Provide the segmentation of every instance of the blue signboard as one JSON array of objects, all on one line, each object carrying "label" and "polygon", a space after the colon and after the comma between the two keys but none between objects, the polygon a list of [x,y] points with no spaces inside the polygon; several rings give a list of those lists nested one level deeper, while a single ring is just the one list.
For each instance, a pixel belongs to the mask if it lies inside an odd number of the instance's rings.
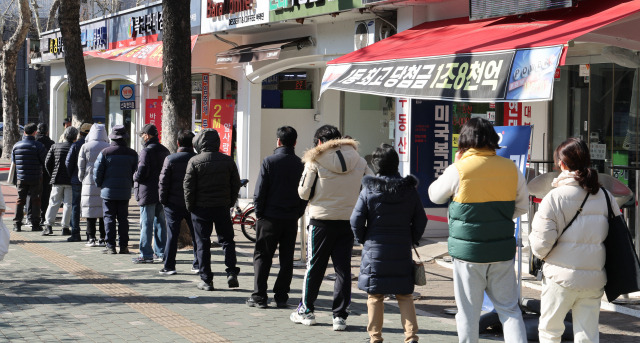
[{"label": "blue signboard", "polygon": [[513,62],[507,86],[507,92],[506,99],[523,101],[528,100],[537,100],[546,99],[551,100],[553,88],[555,71],[562,53],[562,46],[526,49],[517,50]]},{"label": "blue signboard", "polygon": [[120,85],[120,110],[128,110],[135,109],[135,84],[127,84],[125,85]]}]

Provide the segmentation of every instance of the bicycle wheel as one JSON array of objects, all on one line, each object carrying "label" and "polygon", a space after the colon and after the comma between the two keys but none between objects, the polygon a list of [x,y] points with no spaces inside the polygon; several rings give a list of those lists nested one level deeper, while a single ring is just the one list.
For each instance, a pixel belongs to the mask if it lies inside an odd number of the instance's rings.
[{"label": "bicycle wheel", "polygon": [[255,216],[255,210],[252,206],[250,209],[243,213],[241,220],[241,229],[244,236],[252,242],[256,242],[256,227],[257,219]]}]

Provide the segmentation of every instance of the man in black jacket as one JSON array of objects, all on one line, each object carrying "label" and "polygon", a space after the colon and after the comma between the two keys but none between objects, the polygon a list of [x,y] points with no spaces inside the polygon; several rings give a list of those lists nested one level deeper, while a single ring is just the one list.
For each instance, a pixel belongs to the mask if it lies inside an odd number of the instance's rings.
[{"label": "man in black jacket", "polygon": [[254,292],[247,302],[249,306],[263,308],[268,307],[267,282],[275,250],[279,245],[279,255],[280,269],[273,290],[277,308],[286,308],[293,272],[293,260],[297,230],[297,222],[306,207],[306,201],[301,200],[297,190],[299,181],[304,169],[304,165],[296,154],[294,149],[297,139],[297,131],[291,126],[282,126],[277,131],[277,146],[273,155],[266,157],[263,161],[256,185],[254,199],[256,214],[258,219],[257,228],[257,239],[254,252]]},{"label": "man in black jacket", "polygon": [[42,235],[53,235],[52,226],[54,225],[57,213],[61,203],[63,204],[63,213],[61,221],[62,227],[62,235],[70,235],[71,231],[69,229],[71,214],[72,197],[71,180],[65,164],[65,161],[72,144],[76,139],[78,135],[78,131],[74,126],[70,126],[65,129],[64,134],[65,142],[54,144],[47,154],[45,163],[45,167],[51,178],[50,183],[53,185],[46,214],[45,225]]},{"label": "man in black jacket", "polygon": [[146,124],[139,133],[144,141],[144,149],[140,151],[137,170],[134,175],[134,193],[140,207],[140,255],[132,260],[133,263],[150,263],[163,261],[167,234],[166,223],[163,206],[159,201],[159,176],[164,160],[169,154],[169,150],[159,143],[158,130],[154,124]]},{"label": "man in black jacket", "polygon": [[32,231],[38,231],[42,230],[40,226],[40,210],[42,186],[42,180],[43,166],[45,162],[46,150],[42,143],[35,141],[36,124],[30,123],[24,126],[24,139],[13,146],[11,158],[16,167],[17,184],[16,185],[18,196],[16,204],[16,210],[14,218],[14,226],[13,230],[17,232],[21,231],[22,221],[24,214],[24,208],[28,194],[31,198],[32,214],[31,221]]},{"label": "man in black jacket", "polygon": [[69,174],[71,179],[72,197],[72,211],[70,223],[71,227],[71,236],[66,240],[70,242],[78,242],[82,241],[80,234],[80,220],[82,183],[78,176],[78,167],[77,162],[80,149],[85,144],[85,139],[91,128],[92,124],[87,123],[83,123],[80,128],[79,133],[79,137],[72,145],[65,160],[65,165]]},{"label": "man in black jacket", "polygon": [[[49,201],[49,197],[51,192],[52,187],[50,183],[50,177],[44,168],[42,168],[42,174],[43,178],[42,183],[42,190],[40,206],[40,225],[44,225],[44,220]],[[43,144],[46,151],[45,154],[50,150],[51,146],[56,143],[48,136],[48,125],[45,123],[39,123],[37,127],[37,132],[35,136],[35,140]],[[28,195],[27,199],[25,212],[27,212],[28,221],[31,222],[32,209],[30,197]]]},{"label": "man in black jacket", "polygon": [[199,267],[197,257],[197,243],[195,238],[191,214],[187,211],[185,203],[183,183],[186,172],[187,164],[191,157],[196,156],[193,150],[192,141],[195,135],[187,130],[183,130],[178,133],[177,142],[178,148],[177,152],[166,157],[160,174],[159,187],[159,194],[160,202],[164,207],[165,216],[168,229],[165,250],[164,268],[159,273],[165,275],[172,275],[176,273],[176,257],[178,241],[182,220],[185,220],[191,234],[194,254],[194,258],[191,270],[193,272],[199,272]]},{"label": "man in black jacket", "polygon": [[220,144],[220,138],[218,132],[213,129],[204,129],[194,138],[193,145],[198,154],[189,160],[184,181],[184,193],[186,208],[191,212],[197,244],[197,255],[201,281],[197,286],[200,290],[213,291],[211,264],[211,243],[210,238],[214,223],[219,242],[224,250],[228,286],[232,288],[239,287],[237,276],[240,270],[237,266],[233,226],[230,216],[230,207],[234,206],[237,199],[240,186],[239,174],[235,163],[232,158],[219,152]]}]

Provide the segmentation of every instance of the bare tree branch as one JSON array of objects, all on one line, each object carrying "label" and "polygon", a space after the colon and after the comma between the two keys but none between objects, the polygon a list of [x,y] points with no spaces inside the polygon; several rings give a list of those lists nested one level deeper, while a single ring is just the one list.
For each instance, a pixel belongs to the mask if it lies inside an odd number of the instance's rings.
[{"label": "bare tree branch", "polygon": [[54,0],[54,1],[51,5],[48,18],[47,23],[45,30],[48,31],[52,29],[57,15],[58,9],[60,5],[60,0]]},{"label": "bare tree branch", "polygon": [[38,37],[40,37],[42,32],[41,22],[40,21],[39,14],[39,10],[40,6],[38,4],[36,0],[32,0],[31,2],[32,12],[34,16],[35,20],[35,27],[37,31]]}]

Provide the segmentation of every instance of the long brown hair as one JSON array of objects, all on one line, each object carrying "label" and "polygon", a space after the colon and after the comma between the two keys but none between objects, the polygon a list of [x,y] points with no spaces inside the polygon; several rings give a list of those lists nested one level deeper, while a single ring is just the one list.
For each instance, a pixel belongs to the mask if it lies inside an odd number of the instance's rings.
[{"label": "long brown hair", "polygon": [[598,172],[590,167],[590,153],[586,142],[578,138],[569,138],[560,144],[556,149],[554,153],[554,159],[557,165],[561,160],[569,170],[575,172],[576,176],[575,178],[583,189],[592,194],[596,194],[601,186],[598,180]]}]

